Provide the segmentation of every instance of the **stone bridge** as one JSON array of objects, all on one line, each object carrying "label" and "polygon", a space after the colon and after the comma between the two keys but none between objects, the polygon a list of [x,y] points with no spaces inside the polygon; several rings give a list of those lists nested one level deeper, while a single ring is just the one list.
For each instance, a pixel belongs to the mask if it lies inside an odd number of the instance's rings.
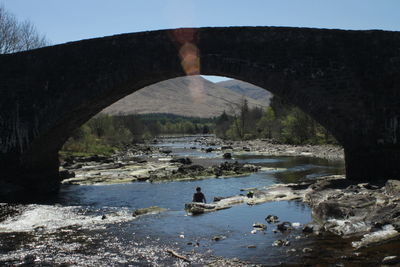
[{"label": "stone bridge", "polygon": [[350,31],[300,28],[260,27],[224,27],[218,28],[177,29],[126,34],[80,41],[14,54],[0,56],[0,196],[14,198],[23,195],[56,192],[59,185],[58,170],[59,166],[58,151],[74,130],[101,110],[123,97],[148,85],[179,76],[197,74],[225,76],[245,81],[264,88],[298,106],[329,130],[345,148],[346,178],[357,180],[400,179],[400,33],[380,31]]}]

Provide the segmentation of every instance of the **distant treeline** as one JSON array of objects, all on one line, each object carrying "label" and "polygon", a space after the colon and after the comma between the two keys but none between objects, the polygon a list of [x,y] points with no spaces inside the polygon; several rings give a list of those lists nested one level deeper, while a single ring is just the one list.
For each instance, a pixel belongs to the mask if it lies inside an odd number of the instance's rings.
[{"label": "distant treeline", "polygon": [[148,140],[161,135],[179,135],[206,134],[215,133],[219,138],[234,140],[247,140],[259,138],[273,139],[280,143],[297,144],[333,144],[338,143],[323,127],[298,108],[290,105],[278,97],[274,97],[266,111],[259,108],[249,108],[246,100],[232,109],[229,116],[226,112],[215,118],[206,118],[186,117],[168,114],[124,115],[112,116],[101,114],[94,117],[76,130],[63,147],[63,153],[77,152],[86,153],[108,154],[127,145]]},{"label": "distant treeline", "polygon": [[104,114],[99,114],[88,121],[79,128],[75,130],[73,134],[64,145],[63,149],[63,153],[74,153],[78,152],[84,154],[109,154],[116,150],[133,143],[143,142],[158,136],[163,135],[208,134],[213,132],[215,118],[206,118],[186,117],[170,114],[123,115],[111,116]]}]

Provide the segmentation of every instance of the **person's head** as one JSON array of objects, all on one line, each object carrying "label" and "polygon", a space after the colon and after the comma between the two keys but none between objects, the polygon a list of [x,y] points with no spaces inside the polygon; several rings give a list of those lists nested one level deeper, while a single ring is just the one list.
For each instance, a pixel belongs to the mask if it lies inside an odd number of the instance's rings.
[{"label": "person's head", "polygon": [[196,190],[198,192],[202,191],[201,190],[201,187],[197,187]]}]

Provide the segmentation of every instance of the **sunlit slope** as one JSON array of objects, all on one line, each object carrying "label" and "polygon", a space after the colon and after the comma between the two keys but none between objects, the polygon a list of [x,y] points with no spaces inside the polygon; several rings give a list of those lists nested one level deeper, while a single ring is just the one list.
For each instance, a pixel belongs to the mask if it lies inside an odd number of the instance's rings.
[{"label": "sunlit slope", "polygon": [[261,102],[265,105],[269,105],[272,94],[268,91],[249,83],[237,80],[235,80],[231,79],[231,80],[224,81],[216,83],[216,85],[227,88],[237,93],[242,94],[246,96]]},{"label": "sunlit slope", "polygon": [[127,114],[168,113],[185,116],[208,117],[219,116],[224,110],[228,113],[232,113],[235,109],[237,112],[239,106],[246,98],[250,107],[260,107],[265,108],[269,104],[264,99],[258,100],[241,94],[211,82],[199,76],[192,76],[188,77],[181,77],[161,82],[144,88],[120,100],[101,112],[113,115],[120,114]]}]

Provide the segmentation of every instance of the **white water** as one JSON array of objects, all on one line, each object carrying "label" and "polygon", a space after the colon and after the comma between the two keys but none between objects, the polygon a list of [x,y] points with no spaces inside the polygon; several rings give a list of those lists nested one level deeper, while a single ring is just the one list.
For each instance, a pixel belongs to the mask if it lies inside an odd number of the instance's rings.
[{"label": "white water", "polygon": [[107,216],[104,220],[102,215],[100,215],[98,210],[96,215],[91,213],[88,209],[86,213],[84,207],[75,206],[41,205],[34,204],[32,205],[27,205],[23,212],[19,215],[8,219],[0,223],[0,232],[29,232],[37,230],[46,230],[46,232],[52,232],[60,228],[74,226],[84,229],[90,228],[91,229],[101,228],[106,224],[116,223],[129,221],[135,219],[132,215],[131,211],[125,208],[119,208],[114,210],[111,208],[105,208],[103,214]]}]

